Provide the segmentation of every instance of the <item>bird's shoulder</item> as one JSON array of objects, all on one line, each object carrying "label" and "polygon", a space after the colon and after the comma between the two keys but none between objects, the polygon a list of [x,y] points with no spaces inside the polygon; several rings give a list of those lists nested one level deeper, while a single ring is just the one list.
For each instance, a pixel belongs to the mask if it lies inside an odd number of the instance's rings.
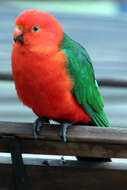
[{"label": "bird's shoulder", "polygon": [[80,60],[84,59],[82,60],[85,61],[85,60],[90,64],[91,64],[91,60],[86,50],[82,45],[77,42],[73,40],[65,33],[63,33],[63,39],[61,44],[61,48],[66,54],[68,58],[69,56],[72,57],[72,56]]}]

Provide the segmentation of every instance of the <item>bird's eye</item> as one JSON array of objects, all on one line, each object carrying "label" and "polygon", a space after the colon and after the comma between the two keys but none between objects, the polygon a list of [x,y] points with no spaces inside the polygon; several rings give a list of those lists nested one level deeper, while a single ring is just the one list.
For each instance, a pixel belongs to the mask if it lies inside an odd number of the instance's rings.
[{"label": "bird's eye", "polygon": [[39,26],[34,26],[32,29],[33,32],[36,32],[40,29]]}]

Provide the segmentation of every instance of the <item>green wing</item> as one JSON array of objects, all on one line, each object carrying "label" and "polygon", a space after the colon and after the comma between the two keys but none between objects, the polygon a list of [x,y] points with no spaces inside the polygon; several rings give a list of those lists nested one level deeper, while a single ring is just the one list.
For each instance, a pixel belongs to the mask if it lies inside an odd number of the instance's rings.
[{"label": "green wing", "polygon": [[101,126],[110,127],[110,125],[105,114],[103,110],[104,106],[103,98],[102,97],[99,91],[98,85],[95,79],[94,73],[90,58],[89,57],[85,49],[77,43],[71,39],[64,33],[64,37],[61,46],[61,48],[65,53],[68,60],[68,64],[67,69],[74,82],[73,93],[76,98],[78,102],[82,107],[88,114],[93,121],[97,126]]}]

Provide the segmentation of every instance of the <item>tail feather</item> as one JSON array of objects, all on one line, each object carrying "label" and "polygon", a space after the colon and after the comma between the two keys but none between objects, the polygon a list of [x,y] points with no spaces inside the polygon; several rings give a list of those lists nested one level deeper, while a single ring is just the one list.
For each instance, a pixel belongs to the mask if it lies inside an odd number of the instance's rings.
[{"label": "tail feather", "polygon": [[91,119],[95,124],[96,125],[100,127],[110,127],[110,125],[106,116],[105,112],[103,110],[99,113],[94,110],[89,104],[84,104],[83,106],[86,112],[87,112]]},{"label": "tail feather", "polygon": [[93,117],[93,120],[97,126],[104,127],[110,127],[110,125],[104,112],[103,110],[102,113],[97,114],[99,113],[95,113],[95,117]]}]

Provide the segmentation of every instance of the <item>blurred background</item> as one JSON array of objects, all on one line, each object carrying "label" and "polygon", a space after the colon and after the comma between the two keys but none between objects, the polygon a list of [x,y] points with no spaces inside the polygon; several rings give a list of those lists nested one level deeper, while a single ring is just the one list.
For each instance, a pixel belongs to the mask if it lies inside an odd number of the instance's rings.
[{"label": "blurred background", "polygon": [[[59,21],[63,27],[64,30],[71,38],[80,43],[86,48],[92,60],[95,73],[97,79],[110,79],[126,81],[127,79],[127,1],[123,0],[124,1],[106,1],[102,0],[98,1],[93,0],[85,1],[68,0],[56,1],[29,1],[11,1],[1,0],[0,3],[0,69],[0,75],[7,74],[11,74],[11,53],[13,38],[14,22],[19,13],[25,9],[37,9],[47,11],[55,16]],[[33,112],[18,101],[13,81],[8,81],[0,80],[0,121],[9,121],[32,122],[36,119],[36,116],[32,113]],[[105,101],[105,112],[106,112],[110,122],[113,127],[127,127],[127,88],[105,87],[101,87],[100,89]]]}]

